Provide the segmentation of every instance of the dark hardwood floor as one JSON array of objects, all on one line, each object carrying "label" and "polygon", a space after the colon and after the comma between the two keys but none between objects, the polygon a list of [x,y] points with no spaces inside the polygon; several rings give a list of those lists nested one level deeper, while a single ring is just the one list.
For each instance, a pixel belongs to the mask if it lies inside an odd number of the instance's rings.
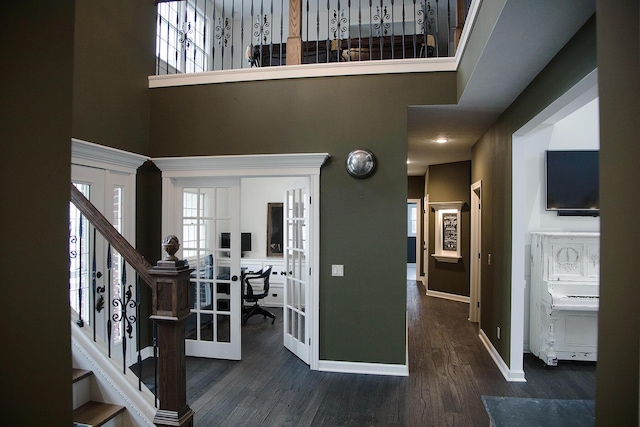
[{"label": "dark hardwood floor", "polygon": [[243,360],[238,362],[195,358],[187,358],[188,403],[195,412],[195,423],[201,426],[489,426],[489,420],[481,400],[482,395],[567,399],[595,399],[595,362],[560,362],[558,367],[545,367],[541,360],[526,353],[524,361],[527,383],[508,383],[503,377],[479,339],[477,325],[468,322],[468,304],[425,296],[424,287],[416,282],[407,282],[407,306],[409,317],[409,377],[396,377],[331,373],[312,371],[282,346],[282,310],[274,309],[277,319],[274,325],[258,316],[251,319],[242,331]]}]

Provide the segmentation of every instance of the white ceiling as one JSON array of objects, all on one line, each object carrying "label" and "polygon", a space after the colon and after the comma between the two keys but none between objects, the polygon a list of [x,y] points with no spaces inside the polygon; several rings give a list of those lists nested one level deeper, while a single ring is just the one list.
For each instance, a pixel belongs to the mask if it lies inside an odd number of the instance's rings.
[{"label": "white ceiling", "polygon": [[[458,104],[442,106],[409,106],[408,111],[408,155],[407,174],[411,176],[425,175],[428,165],[459,161],[471,159],[471,147],[591,16],[595,11],[595,0],[506,0],[497,21],[472,73]],[[433,142],[442,136],[450,141],[444,145]],[[473,29],[469,38],[474,37]]]}]

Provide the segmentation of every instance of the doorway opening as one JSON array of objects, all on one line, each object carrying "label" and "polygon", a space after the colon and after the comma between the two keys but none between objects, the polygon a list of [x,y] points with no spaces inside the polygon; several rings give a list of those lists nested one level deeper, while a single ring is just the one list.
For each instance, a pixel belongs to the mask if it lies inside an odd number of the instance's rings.
[{"label": "doorway opening", "polygon": [[[259,259],[261,268],[270,263],[275,264],[276,257],[267,258],[266,253],[282,252],[280,267],[283,295],[271,296],[275,298],[282,298],[283,317],[289,320],[284,322],[284,346],[310,366],[314,371],[318,369],[319,353],[318,349],[319,247],[319,180],[320,168],[329,154],[291,154],[287,155],[222,156],[182,158],[162,158],[153,160],[162,172],[163,190],[163,234],[174,234],[183,229],[182,188],[195,180],[214,188],[224,181],[233,181],[237,183],[237,195],[230,194],[227,212],[223,212],[222,217],[237,217],[239,225],[233,230],[229,230],[232,239],[230,255],[230,302],[220,313],[239,319],[229,332],[230,337],[227,342],[214,343],[214,346],[238,346],[237,359],[241,359],[241,329],[240,321],[241,301],[239,280],[241,268],[254,269]],[[254,209],[241,209],[240,201],[244,191],[261,181],[267,182],[280,177],[290,183],[306,181],[306,189],[287,187],[284,193],[280,193],[279,200],[283,200],[284,234],[284,247],[274,247],[268,252],[266,237],[257,239],[258,234],[266,235],[268,204],[283,202],[262,200],[261,207]],[[245,251],[245,257],[240,257],[240,234],[254,232],[243,229],[253,222],[260,224],[250,251]],[[295,245],[296,237],[304,244],[304,256],[300,256],[300,248]],[[265,252],[265,258],[251,258],[251,252]],[[213,236],[212,244],[215,248],[219,237]],[[211,283],[219,281],[214,277]],[[236,245],[232,244],[235,235]]]},{"label": "doorway opening", "polygon": [[[558,231],[568,226],[568,221],[561,220],[553,213],[544,211],[544,150],[549,149],[557,149],[568,148],[567,144],[573,144],[579,140],[581,145],[590,140],[599,145],[597,127],[599,123],[597,109],[597,70],[594,70],[530,121],[512,135],[512,214],[511,341],[509,370],[506,375],[510,381],[524,381],[523,354],[529,350],[529,306],[531,243],[531,231],[553,230]],[[591,218],[587,219],[572,218],[571,222],[580,221],[580,231],[599,231],[599,221]],[[573,116],[577,112],[591,116]]]},{"label": "doorway opening", "polygon": [[421,252],[423,238],[421,221],[422,203],[421,199],[407,199],[407,280],[414,281],[418,280],[421,274],[422,268],[422,250]]}]

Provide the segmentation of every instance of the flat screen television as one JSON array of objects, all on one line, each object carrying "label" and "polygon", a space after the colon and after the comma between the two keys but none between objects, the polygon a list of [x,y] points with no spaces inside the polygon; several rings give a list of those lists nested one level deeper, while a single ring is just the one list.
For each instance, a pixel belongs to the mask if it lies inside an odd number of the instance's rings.
[{"label": "flat screen television", "polygon": [[599,150],[548,151],[546,153],[546,211],[557,211],[559,215],[571,215],[594,216],[599,215]]},{"label": "flat screen television", "polygon": [[[241,233],[241,252],[251,251],[251,233]],[[224,231],[221,235],[221,240],[220,247],[224,249],[230,249],[230,233]]]}]

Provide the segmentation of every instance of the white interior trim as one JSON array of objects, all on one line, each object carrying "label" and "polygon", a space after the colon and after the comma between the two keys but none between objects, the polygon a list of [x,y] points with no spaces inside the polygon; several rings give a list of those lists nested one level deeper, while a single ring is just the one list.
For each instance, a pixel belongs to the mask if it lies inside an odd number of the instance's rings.
[{"label": "white interior trim", "polygon": [[449,293],[438,291],[431,290],[427,288],[426,295],[428,296],[460,302],[466,303],[470,303],[470,298],[466,296]]},{"label": "white interior trim", "polygon": [[240,177],[270,176],[289,177],[308,176],[310,181],[309,193],[312,200],[309,214],[312,220],[310,258],[312,273],[310,277],[311,290],[309,319],[311,324],[310,331],[309,365],[311,370],[319,370],[319,279],[320,263],[319,259],[320,247],[320,168],[329,157],[329,153],[303,153],[295,154],[246,155],[179,157],[157,158],[151,159],[162,172],[163,192],[162,202],[163,220],[163,232],[167,224],[174,224],[176,219],[171,217],[174,211],[169,202],[175,198],[173,182],[173,178]]},{"label": "white interior trim", "polygon": [[138,168],[144,163],[150,159],[149,157],[101,145],[78,139],[72,137],[71,144],[71,163],[123,172],[131,174],[135,174]]},{"label": "white interior trim", "polygon": [[236,82],[322,77],[382,74],[454,71],[457,69],[458,59],[450,57],[445,58],[404,59],[392,60],[378,60],[337,63],[309,64],[224,70],[195,73],[189,73],[149,76],[149,88],[155,88]]},{"label": "white interior trim", "polygon": [[279,154],[245,155],[208,156],[155,158],[151,159],[162,172],[162,176],[167,178],[178,177],[185,177],[256,176],[294,176],[319,174],[319,169],[329,156],[329,153],[301,153],[299,154]]},{"label": "white interior trim", "polygon": [[412,203],[416,205],[416,239],[416,263],[416,280],[420,280],[420,274],[422,270],[422,247],[423,233],[421,221],[422,217],[422,213],[424,208],[422,204],[423,203],[422,199],[408,199],[407,202],[408,204]]},{"label": "white interior trim", "polygon": [[503,360],[499,353],[492,344],[488,337],[486,335],[483,330],[480,330],[479,337],[502,374],[505,379],[510,382],[526,382],[523,369],[516,370],[510,369]]},{"label": "white interior trim", "polygon": [[480,180],[471,185],[471,231],[470,242],[471,246],[470,257],[470,302],[469,321],[480,323],[481,303],[481,290],[482,246],[481,242],[482,234],[482,181]]},{"label": "white interior trim", "polygon": [[524,337],[525,289],[525,261],[524,256],[526,224],[524,218],[519,213],[520,207],[524,205],[524,177],[515,172],[521,170],[523,151],[521,140],[524,136],[540,126],[554,124],[594,99],[598,97],[597,76],[599,70],[595,69],[554,101],[512,135],[512,219],[511,288],[511,317],[510,358],[509,365],[512,372],[523,372]]},{"label": "white interior trim", "polygon": [[343,373],[366,374],[396,376],[409,376],[408,364],[401,365],[397,364],[366,363],[362,362],[348,362],[340,361],[320,360],[318,364],[318,369],[319,371]]}]

